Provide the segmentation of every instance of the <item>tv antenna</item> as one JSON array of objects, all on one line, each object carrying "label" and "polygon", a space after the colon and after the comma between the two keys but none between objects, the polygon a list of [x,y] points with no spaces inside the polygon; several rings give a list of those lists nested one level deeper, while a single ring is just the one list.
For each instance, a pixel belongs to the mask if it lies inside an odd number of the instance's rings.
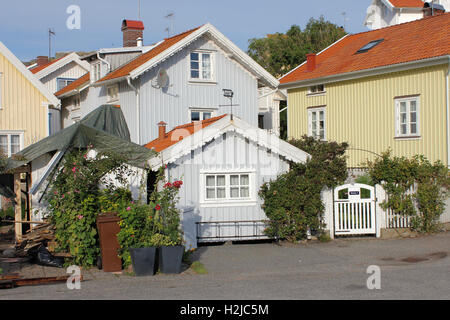
[{"label": "tv antenna", "polygon": [[51,57],[51,37],[57,34],[50,28],[48,29],[49,43],[49,60]]},{"label": "tv antenna", "polygon": [[167,15],[164,17],[170,21],[170,25],[164,30],[167,31],[168,35],[169,38],[172,32],[173,34],[174,30],[174,22],[175,12],[171,11],[169,11]]},{"label": "tv antenna", "polygon": [[155,84],[152,84],[153,87],[158,89],[165,88],[169,86],[169,77],[167,71],[164,69],[160,69],[158,72],[158,74],[155,80]]},{"label": "tv antenna", "polygon": [[141,20],[141,2],[142,1],[138,0],[138,20]]},{"label": "tv antenna", "polygon": [[342,12],[342,14],[344,22],[344,31],[346,28],[346,22],[350,20],[349,19],[348,17],[347,19],[346,12]]}]

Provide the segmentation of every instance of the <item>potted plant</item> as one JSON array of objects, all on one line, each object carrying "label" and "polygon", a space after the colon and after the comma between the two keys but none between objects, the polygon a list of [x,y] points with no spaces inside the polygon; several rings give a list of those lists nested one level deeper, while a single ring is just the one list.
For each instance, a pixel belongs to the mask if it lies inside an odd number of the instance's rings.
[{"label": "potted plant", "polygon": [[135,275],[142,276],[154,275],[156,270],[156,254],[157,246],[154,244],[158,242],[155,236],[154,229],[153,208],[149,205],[145,205],[129,204],[131,205],[119,211],[119,216],[122,220],[119,223],[121,229],[117,236],[121,249],[120,255],[124,262],[125,267],[132,265]]},{"label": "potted plant", "polygon": [[159,270],[163,273],[180,273],[181,271],[182,258],[184,253],[183,236],[180,220],[180,213],[176,206],[176,197],[183,183],[180,179],[172,183],[167,182],[162,189],[157,195],[155,201],[158,202],[155,206],[156,218],[155,225],[161,235],[161,241],[159,244]]}]

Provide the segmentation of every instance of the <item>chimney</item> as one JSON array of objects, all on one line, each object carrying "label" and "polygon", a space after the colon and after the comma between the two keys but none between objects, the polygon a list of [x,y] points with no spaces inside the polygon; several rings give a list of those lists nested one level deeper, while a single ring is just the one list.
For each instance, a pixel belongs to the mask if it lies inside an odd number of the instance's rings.
[{"label": "chimney", "polygon": [[49,63],[49,58],[46,56],[38,56],[36,60],[37,66],[41,66]]},{"label": "chimney", "polygon": [[314,53],[310,54],[308,54],[306,55],[307,59],[307,71],[313,71],[316,67],[316,54]]},{"label": "chimney", "polygon": [[144,25],[142,21],[128,20],[123,20],[121,29],[123,33],[123,47],[134,47],[138,46],[138,39],[140,38],[142,44]]},{"label": "chimney", "polygon": [[166,126],[168,124],[162,121],[158,123],[159,130],[159,134],[158,139],[160,139],[160,140],[165,138],[166,132]]}]

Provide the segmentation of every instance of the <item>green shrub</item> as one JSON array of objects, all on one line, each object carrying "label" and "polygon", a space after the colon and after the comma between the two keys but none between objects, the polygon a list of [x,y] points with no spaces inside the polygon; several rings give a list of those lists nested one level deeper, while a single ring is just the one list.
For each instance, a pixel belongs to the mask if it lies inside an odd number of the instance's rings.
[{"label": "green shrub", "polygon": [[310,154],[311,158],[304,163],[296,164],[292,163],[290,171],[281,175],[275,180],[263,184],[258,194],[264,201],[262,206],[269,220],[265,233],[269,236],[294,242],[306,238],[308,229],[320,233],[324,228],[322,217],[324,210],[324,205],[321,198],[321,192],[325,187],[332,188],[344,182],[347,177],[346,159],[345,154],[348,144],[344,143],[328,142],[317,140],[311,137],[304,136],[300,139],[288,141],[293,145]]},{"label": "green shrub", "polygon": [[367,164],[371,178],[376,184],[381,184],[387,194],[387,199],[379,205],[385,210],[391,210],[396,214],[411,217],[412,229],[423,233],[433,232],[437,230],[439,218],[445,208],[445,201],[448,197],[450,182],[449,169],[438,160],[433,164],[422,155],[417,155],[412,158],[400,157],[392,156],[390,149],[382,154],[382,156],[373,161],[368,161]]}]

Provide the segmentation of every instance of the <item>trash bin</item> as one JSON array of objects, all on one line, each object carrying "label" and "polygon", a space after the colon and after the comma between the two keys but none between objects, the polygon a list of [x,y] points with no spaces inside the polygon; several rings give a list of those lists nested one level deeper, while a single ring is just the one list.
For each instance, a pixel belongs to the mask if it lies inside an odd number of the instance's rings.
[{"label": "trash bin", "polygon": [[120,247],[117,239],[117,235],[120,230],[120,227],[118,223],[121,219],[117,215],[117,213],[108,212],[110,213],[102,213],[98,215],[97,220],[97,227],[99,234],[101,254],[102,264],[103,270],[106,272],[118,272],[122,270],[122,262],[119,256],[119,251]]}]

